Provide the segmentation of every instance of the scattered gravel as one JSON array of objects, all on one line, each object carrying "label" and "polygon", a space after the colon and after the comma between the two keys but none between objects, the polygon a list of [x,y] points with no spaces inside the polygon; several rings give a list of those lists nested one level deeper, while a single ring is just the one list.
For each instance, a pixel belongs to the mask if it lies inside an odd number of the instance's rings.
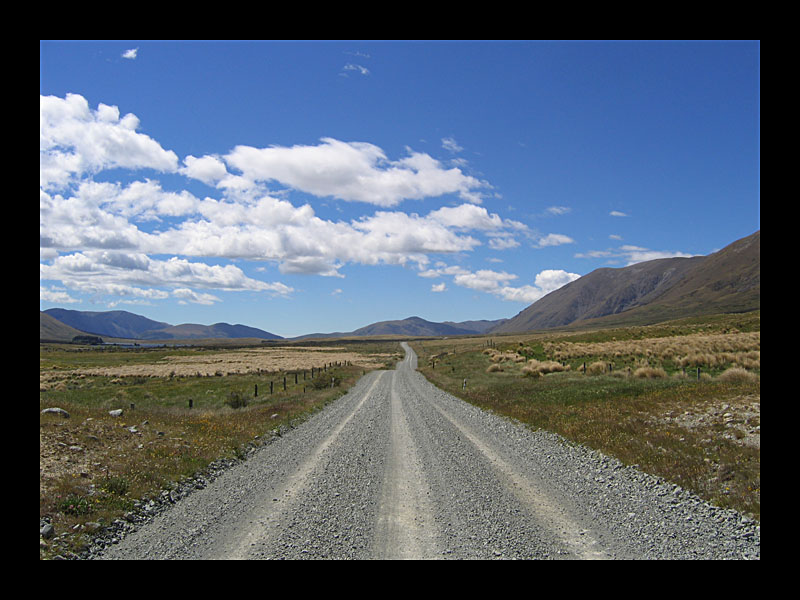
[{"label": "scattered gravel", "polygon": [[406,346],[407,356],[395,371],[374,371],[363,378],[349,393],[297,427],[276,436],[273,442],[252,450],[247,459],[214,466],[209,477],[189,482],[143,507],[98,542],[88,556],[105,559],[297,559],[441,558],[452,559],[560,559],[583,558],[650,559],[760,559],[760,524],[736,512],[712,506],[687,491],[548,432],[535,431],[472,406],[432,386],[416,370],[416,355]]}]

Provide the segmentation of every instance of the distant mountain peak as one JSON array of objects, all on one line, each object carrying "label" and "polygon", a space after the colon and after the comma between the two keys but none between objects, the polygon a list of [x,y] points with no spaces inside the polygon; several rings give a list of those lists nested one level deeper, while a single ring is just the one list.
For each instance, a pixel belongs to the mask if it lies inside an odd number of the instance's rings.
[{"label": "distant mountain peak", "polygon": [[497,333],[506,333],[539,330],[592,321],[619,324],[627,322],[640,324],[684,316],[728,312],[743,312],[760,308],[760,230],[751,235],[736,241],[719,251],[706,256],[656,259],[621,268],[599,268],[545,296],[493,330]]}]

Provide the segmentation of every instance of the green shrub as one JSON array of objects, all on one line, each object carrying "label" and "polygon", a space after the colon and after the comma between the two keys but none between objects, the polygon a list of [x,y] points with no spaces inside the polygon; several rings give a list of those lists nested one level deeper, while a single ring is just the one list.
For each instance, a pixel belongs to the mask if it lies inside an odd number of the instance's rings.
[{"label": "green shrub", "polygon": [[231,392],[229,396],[225,401],[226,405],[234,409],[242,408],[247,406],[247,398],[238,392]]}]

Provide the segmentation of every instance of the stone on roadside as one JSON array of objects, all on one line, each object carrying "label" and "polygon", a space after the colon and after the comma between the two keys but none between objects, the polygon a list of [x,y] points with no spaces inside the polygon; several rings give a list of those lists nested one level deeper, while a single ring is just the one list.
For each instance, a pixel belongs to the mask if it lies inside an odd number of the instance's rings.
[{"label": "stone on roadside", "polygon": [[55,414],[62,417],[66,418],[70,418],[70,414],[65,410],[61,408],[55,407],[50,407],[52,408],[47,408],[41,411],[41,414]]}]

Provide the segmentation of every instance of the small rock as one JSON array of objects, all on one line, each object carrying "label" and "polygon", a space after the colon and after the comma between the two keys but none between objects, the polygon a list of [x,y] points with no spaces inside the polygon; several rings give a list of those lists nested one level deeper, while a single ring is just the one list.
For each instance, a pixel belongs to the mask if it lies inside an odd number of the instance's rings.
[{"label": "small rock", "polygon": [[122,416],[124,410],[120,409],[116,409],[115,410],[111,410],[108,414],[113,417],[118,417]]},{"label": "small rock", "polygon": [[41,411],[41,414],[55,414],[62,417],[66,418],[70,418],[70,414],[65,410],[61,408],[55,407],[50,407],[52,408],[47,408]]},{"label": "small rock", "polygon": [[52,538],[54,534],[54,529],[53,525],[48,523],[40,529],[40,536],[46,539]]}]

